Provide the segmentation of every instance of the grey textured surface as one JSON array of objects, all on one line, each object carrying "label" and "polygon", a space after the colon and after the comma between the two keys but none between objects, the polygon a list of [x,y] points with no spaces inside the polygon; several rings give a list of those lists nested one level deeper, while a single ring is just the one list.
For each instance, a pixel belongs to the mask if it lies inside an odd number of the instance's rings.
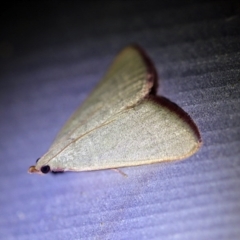
[{"label": "grey textured surface", "polygon": [[[156,1],[134,1],[92,2],[82,5],[76,5],[51,1],[47,5],[17,6],[2,11],[3,22],[0,49],[1,60],[0,107],[0,194],[0,239],[175,239],[240,239],[240,233],[240,47],[240,28],[239,7],[233,2],[223,1],[187,2],[170,1],[160,4]],[[35,160],[44,153],[67,118],[86,97],[100,79],[118,50],[132,42],[137,42],[148,52],[156,66],[160,77],[159,93],[175,102],[190,114],[199,127],[204,143],[200,151],[195,155],[183,161],[171,163],[149,165],[122,169],[128,175],[127,179],[112,170],[39,176],[26,174],[28,167],[34,164]]]}]

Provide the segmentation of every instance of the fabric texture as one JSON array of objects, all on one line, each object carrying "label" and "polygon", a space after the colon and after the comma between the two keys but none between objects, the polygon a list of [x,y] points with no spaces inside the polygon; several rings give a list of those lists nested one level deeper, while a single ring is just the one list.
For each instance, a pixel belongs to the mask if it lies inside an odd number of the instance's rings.
[{"label": "fabric texture", "polygon": [[[62,1],[49,1],[45,4],[22,2],[16,5],[1,9],[0,70],[0,168],[0,239],[12,240],[69,239],[207,239],[240,239],[240,51],[240,30],[239,5],[233,1],[91,1],[84,3],[70,3]],[[28,167],[35,164],[36,159],[44,154],[67,119],[88,95],[104,74],[117,52],[130,43],[137,43],[143,47],[155,64],[159,77],[159,86],[158,93],[170,99],[181,107],[191,116],[198,126],[203,140],[203,147],[193,156],[184,160],[166,163],[124,168],[120,169],[129,176],[127,178],[116,172],[109,170],[75,173],[32,175],[27,173]]]}]

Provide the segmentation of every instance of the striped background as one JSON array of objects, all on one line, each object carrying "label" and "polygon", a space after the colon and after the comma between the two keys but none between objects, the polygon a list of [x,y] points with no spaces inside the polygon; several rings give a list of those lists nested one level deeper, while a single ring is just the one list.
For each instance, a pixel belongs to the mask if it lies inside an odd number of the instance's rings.
[{"label": "striped background", "polygon": [[[240,239],[240,29],[239,6],[233,1],[102,1],[89,1],[85,4],[52,0],[44,4],[24,2],[1,9],[0,68],[0,239],[38,240],[55,239],[190,239]],[[140,44],[149,54],[156,66],[160,77],[159,93],[175,102],[190,114],[199,127],[203,140],[203,145],[199,152],[186,160],[172,163],[158,164],[120,169],[129,175],[127,179],[112,170],[40,176],[27,174],[27,170],[47,149],[60,128],[74,110],[86,97],[103,75],[114,56],[121,48],[133,42]]]}]

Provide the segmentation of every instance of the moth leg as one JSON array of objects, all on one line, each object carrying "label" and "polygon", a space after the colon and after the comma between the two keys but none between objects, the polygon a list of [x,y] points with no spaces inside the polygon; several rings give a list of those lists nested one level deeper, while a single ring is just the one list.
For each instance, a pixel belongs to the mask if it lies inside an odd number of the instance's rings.
[{"label": "moth leg", "polygon": [[112,170],[117,172],[121,174],[122,176],[127,177],[128,177],[128,175],[124,173],[124,172],[117,168],[116,168],[112,169]]}]

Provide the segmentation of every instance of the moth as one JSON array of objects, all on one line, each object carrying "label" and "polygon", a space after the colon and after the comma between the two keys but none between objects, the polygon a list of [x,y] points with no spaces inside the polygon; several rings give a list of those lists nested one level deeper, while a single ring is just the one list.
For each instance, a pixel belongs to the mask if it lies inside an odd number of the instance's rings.
[{"label": "moth", "polygon": [[195,153],[201,147],[201,137],[198,128],[188,114],[174,103],[164,97],[156,95],[158,82],[157,72],[152,62],[145,52],[137,45],[130,45],[123,49],[117,56],[107,72],[96,88],[65,124],[46,153],[36,162],[36,165],[29,168],[29,173],[41,173],[69,171],[84,171],[106,169],[110,169],[169,161],[187,158]]}]

